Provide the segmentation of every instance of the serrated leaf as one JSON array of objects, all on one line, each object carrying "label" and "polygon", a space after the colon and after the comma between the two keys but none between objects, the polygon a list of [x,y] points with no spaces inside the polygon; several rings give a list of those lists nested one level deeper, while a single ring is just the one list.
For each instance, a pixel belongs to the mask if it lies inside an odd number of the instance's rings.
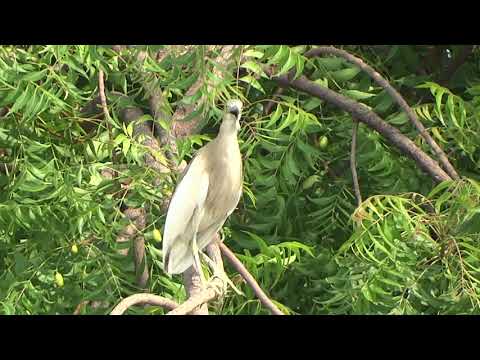
[{"label": "serrated leaf", "polygon": [[10,111],[14,113],[22,109],[30,99],[32,95],[32,89],[30,85],[28,85],[24,91],[16,100],[13,106]]},{"label": "serrated leaf", "polygon": [[260,51],[252,49],[249,49],[243,53],[243,56],[248,57],[252,57],[260,59],[264,56],[264,53]]},{"label": "serrated leaf", "polygon": [[257,63],[253,61],[247,61],[240,66],[241,68],[245,68],[251,71],[256,74],[261,75],[265,74],[264,73],[260,65]]},{"label": "serrated leaf", "polygon": [[281,63],[282,59],[287,56],[288,56],[289,52],[289,48],[287,46],[281,45],[280,46],[278,50],[268,63],[269,64],[277,64]]},{"label": "serrated leaf", "polygon": [[362,100],[370,98],[376,96],[376,94],[373,94],[356,90],[342,90],[341,93],[355,100]]},{"label": "serrated leaf", "polygon": [[44,70],[32,72],[27,73],[21,77],[21,80],[26,81],[30,81],[34,82],[44,78],[48,70],[49,69],[44,69]]},{"label": "serrated leaf", "polygon": [[318,63],[321,68],[330,71],[335,71],[341,69],[345,63],[345,62],[342,58],[338,58],[330,57],[331,58],[326,57],[324,58],[318,58],[316,59],[316,63]]},{"label": "serrated leaf", "polygon": [[283,112],[283,110],[281,104],[278,104],[274,113],[272,115],[271,113],[270,119],[266,126],[266,128],[271,128],[271,126],[275,124],[280,117]]},{"label": "serrated leaf", "polygon": [[294,66],[295,66],[298,55],[293,52],[289,49],[288,50],[289,53],[287,61],[285,63],[282,67],[280,71],[277,75],[278,76],[282,75],[286,73]]},{"label": "serrated leaf", "polygon": [[330,73],[330,74],[336,81],[343,82],[349,81],[356,77],[361,70],[359,68],[353,67],[352,68],[348,68],[340,70]]},{"label": "serrated leaf", "polygon": [[250,75],[247,75],[243,77],[238,80],[243,81],[249,84],[256,89],[265,94],[265,92],[261,85],[260,84],[254,77]]}]

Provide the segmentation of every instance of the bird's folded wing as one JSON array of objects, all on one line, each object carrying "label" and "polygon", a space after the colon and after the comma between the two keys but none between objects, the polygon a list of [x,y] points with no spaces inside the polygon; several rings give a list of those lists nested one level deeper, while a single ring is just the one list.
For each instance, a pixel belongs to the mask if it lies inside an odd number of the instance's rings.
[{"label": "bird's folded wing", "polygon": [[[173,256],[190,258],[189,254],[191,251],[190,247],[194,231],[194,229],[190,229],[192,217],[196,209],[202,209],[207,196],[209,184],[209,177],[205,170],[205,162],[202,156],[197,156],[192,161],[183,177],[177,187],[172,197],[167,214],[164,232],[163,243],[163,254],[167,261],[177,261],[170,258]],[[165,268],[169,270],[168,264],[164,264]]]}]

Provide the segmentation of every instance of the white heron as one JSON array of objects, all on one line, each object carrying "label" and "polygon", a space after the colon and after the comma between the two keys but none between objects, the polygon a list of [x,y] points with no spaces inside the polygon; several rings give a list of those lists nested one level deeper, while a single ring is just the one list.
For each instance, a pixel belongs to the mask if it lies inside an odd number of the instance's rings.
[{"label": "white heron", "polygon": [[227,102],[226,109],[217,137],[201,148],[185,170],[181,179],[172,197],[167,214],[163,239],[163,261],[165,271],[170,274],[177,274],[182,273],[194,264],[204,285],[205,281],[200,262],[199,253],[214,239],[214,235],[220,230],[226,220],[236,207],[240,199],[242,191],[242,160],[237,137],[237,133],[240,128],[241,111],[243,106],[240,100],[235,99]]}]

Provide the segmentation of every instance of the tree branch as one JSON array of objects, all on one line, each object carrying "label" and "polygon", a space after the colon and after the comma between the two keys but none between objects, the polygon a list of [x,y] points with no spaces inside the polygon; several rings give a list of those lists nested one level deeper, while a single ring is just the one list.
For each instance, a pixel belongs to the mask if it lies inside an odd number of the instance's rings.
[{"label": "tree branch", "polygon": [[375,70],[361,59],[351,54],[344,50],[333,47],[319,47],[308,51],[305,55],[307,57],[314,57],[323,54],[332,54],[344,58],[357,66],[366,73],[391,96],[400,107],[407,115],[410,120],[417,129],[421,135],[432,148],[435,153],[438,157],[441,164],[449,176],[454,179],[459,179],[459,176],[454,168],[449,161],[445,153],[430,135],[420,121],[415,113],[407,103],[400,93],[385,79]]},{"label": "tree branch", "polygon": [[144,293],[138,293],[140,294],[135,294],[123,299],[111,312],[110,315],[122,315],[126,310],[132,306],[137,305],[146,305],[159,306],[169,310],[176,309],[179,305],[174,301],[157,295]]},{"label": "tree branch", "polygon": [[116,162],[114,161],[113,142],[113,136],[110,122],[110,116],[108,110],[105,92],[104,77],[104,73],[100,68],[98,78],[99,91],[99,95],[103,112],[104,114],[104,121],[105,121],[108,132],[110,145],[110,150],[112,153],[112,162]]},{"label": "tree branch", "polygon": [[[378,132],[386,138],[403,153],[413,159],[418,164],[421,169],[432,177],[435,182],[441,182],[447,180],[451,180],[450,176],[431,158],[420,149],[409,139],[397,129],[384,121],[376,114],[370,110],[363,104],[357,102],[350,99],[327,88],[318,85],[303,76],[295,80],[290,80],[289,75],[275,76],[273,79],[283,86],[287,87],[291,87],[327,101],[350,113],[356,119],[364,123]],[[271,69],[265,68],[266,73],[271,75]]]},{"label": "tree branch", "polygon": [[284,92],[284,88],[280,87],[278,88],[277,88],[272,96],[272,101],[268,101],[268,102],[265,107],[264,112],[265,115],[269,115],[271,112],[273,108],[273,107],[276,103],[274,100]]},{"label": "tree branch", "polygon": [[256,296],[264,306],[270,310],[274,315],[284,315],[278,308],[269,298],[261,288],[255,279],[248,271],[231,250],[223,243],[219,243],[220,250],[225,257],[229,262],[241,275],[254,292]]},{"label": "tree branch", "polygon": [[356,167],[356,146],[358,129],[358,125],[359,125],[358,121],[354,119],[353,121],[352,138],[351,148],[350,161],[350,165],[351,169],[354,188],[355,194],[357,201],[358,206],[360,206],[362,202],[362,198],[359,185],[357,172]]},{"label": "tree branch", "polygon": [[[168,313],[166,315],[185,315],[190,313],[192,315],[208,315],[208,311],[200,313],[201,312],[194,312],[195,309],[202,305],[206,307],[206,303],[216,298],[218,295],[216,288],[223,287],[223,282],[220,278],[216,278],[212,281],[211,281],[205,290],[202,290],[190,295],[188,299],[184,303],[180,305],[176,308]],[[195,287],[195,291],[196,289],[199,287]]]}]

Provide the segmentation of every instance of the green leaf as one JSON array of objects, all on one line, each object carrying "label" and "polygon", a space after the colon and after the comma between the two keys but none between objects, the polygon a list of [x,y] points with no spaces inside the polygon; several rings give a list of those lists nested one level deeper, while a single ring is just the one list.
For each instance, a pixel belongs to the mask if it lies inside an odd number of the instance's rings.
[{"label": "green leaf", "polygon": [[370,98],[375,96],[377,95],[373,94],[356,90],[342,90],[341,93],[355,100],[362,100]]},{"label": "green leaf", "polygon": [[315,62],[322,68],[328,71],[334,71],[339,70],[344,66],[345,62],[346,61],[341,58],[336,58],[332,57],[330,58],[327,57],[323,58],[319,58],[315,59]]},{"label": "green leaf", "polygon": [[251,71],[256,74],[261,75],[265,75],[260,65],[253,61],[247,61],[240,66],[241,68],[245,68]]},{"label": "green leaf", "polygon": [[33,72],[29,72],[22,76],[21,79],[21,80],[26,81],[30,81],[34,82],[40,80],[44,78],[48,71],[48,69],[44,69],[44,70]]},{"label": "green leaf", "polygon": [[277,121],[280,117],[283,112],[283,110],[281,104],[278,104],[274,113],[272,115],[271,113],[270,119],[266,126],[266,128],[271,128]]},{"label": "green leaf", "polygon": [[252,76],[251,75],[247,75],[243,77],[238,80],[243,81],[249,84],[256,89],[263,93],[265,93],[264,89],[262,87],[258,81]]},{"label": "green leaf", "polygon": [[330,73],[330,74],[336,81],[340,82],[344,82],[349,81],[356,77],[361,70],[359,68],[353,67],[352,68],[348,68],[340,70]]},{"label": "green leaf", "polygon": [[248,57],[252,57],[260,59],[264,56],[264,53],[260,51],[252,49],[249,49],[243,53],[243,56]]},{"label": "green leaf", "polygon": [[281,44],[277,52],[276,53],[268,63],[269,64],[277,64],[281,63],[282,60],[289,55],[289,51],[290,52],[288,47]]},{"label": "green leaf", "polygon": [[278,76],[282,75],[288,72],[292,67],[296,65],[297,60],[298,56],[297,54],[293,52],[289,49],[289,53],[287,61],[285,63],[282,67],[280,71],[277,75]]}]

